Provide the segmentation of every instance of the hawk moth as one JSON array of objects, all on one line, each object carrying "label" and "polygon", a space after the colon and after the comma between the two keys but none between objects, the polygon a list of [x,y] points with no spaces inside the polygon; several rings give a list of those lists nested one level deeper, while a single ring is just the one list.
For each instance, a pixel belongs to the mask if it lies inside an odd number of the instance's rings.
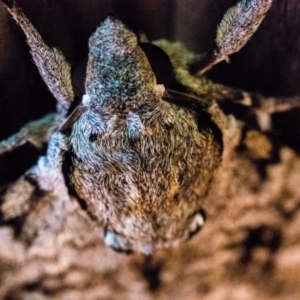
[{"label": "hawk moth", "polygon": [[[57,112],[25,126],[20,132],[0,144],[0,154],[9,151],[27,141],[37,146],[47,142],[48,148],[46,156],[40,158],[38,164],[28,171],[4,196],[2,211],[4,221],[26,216],[38,194],[67,198],[73,195],[96,227],[102,230],[105,243],[119,251],[139,251],[150,255],[155,248],[171,246],[190,237],[202,227],[204,218],[201,208],[201,197],[205,196],[210,181],[221,162],[222,150],[222,113],[215,102],[225,97],[246,104],[253,96],[208,81],[203,74],[216,63],[227,59],[229,55],[240,50],[257,28],[270,7],[272,1],[253,0],[247,1],[242,0],[226,13],[217,30],[216,47],[205,55],[199,56],[191,54],[181,45],[163,40],[153,42],[167,53],[167,55],[153,45],[141,42],[135,32],[117,18],[110,16],[101,23],[89,40],[89,58],[72,70],[60,50],[49,48],[14,1],[3,1],[25,33],[34,60],[44,80],[57,100]],[[275,101],[273,106],[258,96],[257,124],[263,129],[269,129],[268,113],[276,110],[285,109],[286,105]],[[156,57],[162,57],[157,69],[155,62]],[[83,100],[74,109],[76,99]],[[160,75],[161,66],[166,74]],[[150,53],[155,53],[153,63]],[[168,54],[171,64],[166,58]]]}]

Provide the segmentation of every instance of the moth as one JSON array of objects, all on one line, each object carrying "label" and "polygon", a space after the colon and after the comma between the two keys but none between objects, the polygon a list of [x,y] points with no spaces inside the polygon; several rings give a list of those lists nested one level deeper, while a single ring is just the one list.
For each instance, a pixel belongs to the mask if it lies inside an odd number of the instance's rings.
[{"label": "moth", "polygon": [[[202,228],[205,218],[201,206],[201,200],[206,194],[215,172],[221,164],[223,147],[222,130],[222,112],[216,102],[226,98],[250,108],[251,94],[213,83],[204,77],[206,71],[243,47],[257,29],[272,4],[272,0],[242,0],[227,11],[217,29],[215,48],[204,55],[191,54],[182,44],[161,40],[147,44],[121,20],[109,15],[97,28],[90,38],[88,57],[72,67],[58,49],[48,47],[15,1],[1,0],[7,9],[25,33],[33,59],[43,79],[57,101],[57,112],[25,125],[18,133],[0,143],[0,154],[4,154],[28,142],[37,147],[47,143],[47,153],[15,183],[9,188],[3,197],[1,210],[3,223],[18,219],[22,236],[28,236],[31,229],[26,221],[31,213],[39,214],[37,207],[42,205],[40,199],[65,199],[66,207],[73,196],[80,205],[81,211],[99,231],[99,239],[103,239],[106,244],[118,251],[136,251],[151,255],[156,248],[173,246],[188,239]],[[268,102],[262,97],[256,96],[256,107],[253,111],[258,125],[264,130],[269,129],[269,112],[290,108],[295,103]],[[55,213],[50,222],[55,228]]]}]

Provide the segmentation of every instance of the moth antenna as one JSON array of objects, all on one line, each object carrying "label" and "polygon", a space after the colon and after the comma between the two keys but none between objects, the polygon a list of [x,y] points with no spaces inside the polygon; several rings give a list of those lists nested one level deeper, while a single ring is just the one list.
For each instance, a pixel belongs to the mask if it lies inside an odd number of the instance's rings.
[{"label": "moth antenna", "polygon": [[1,2],[3,2],[9,12],[23,31],[26,36],[28,45],[30,46],[32,56],[35,63],[39,70],[40,74],[51,92],[58,101],[58,110],[62,115],[66,114],[68,109],[74,98],[74,93],[71,80],[71,67],[62,53],[58,49],[49,47],[45,43],[40,35],[15,1],[11,0],[6,0]]},{"label": "moth antenna", "polygon": [[190,68],[192,73],[198,75],[202,75],[214,65],[224,60],[228,60],[229,55],[238,52],[247,42],[258,28],[272,4],[272,0],[241,0],[234,6],[227,10],[217,29],[215,43],[216,45],[215,49],[210,51],[192,64]]},{"label": "moth antenna", "polygon": [[183,93],[168,89],[167,88],[162,98],[164,100],[167,102],[178,105],[185,105],[189,104],[191,106],[195,105],[199,106],[199,105],[203,107],[201,108],[208,108],[208,102],[201,98],[190,94]]}]

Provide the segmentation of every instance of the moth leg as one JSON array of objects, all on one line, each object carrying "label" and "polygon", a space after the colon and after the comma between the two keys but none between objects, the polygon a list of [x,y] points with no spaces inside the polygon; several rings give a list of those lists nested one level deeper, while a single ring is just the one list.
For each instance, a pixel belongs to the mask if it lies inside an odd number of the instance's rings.
[{"label": "moth leg", "polygon": [[[216,101],[223,110],[231,107],[231,113],[246,122],[248,118],[253,122],[263,131],[268,131],[272,129],[272,119],[271,115],[274,113],[282,112],[300,108],[300,94],[293,97],[266,97],[256,93],[252,93],[242,90],[236,89],[220,84],[215,83],[204,77],[197,77],[186,74],[184,81],[190,92],[207,100],[209,104]],[[238,114],[234,113],[235,108],[238,108]]]},{"label": "moth leg", "polygon": [[26,172],[21,178],[8,188],[2,199],[1,212],[3,221],[7,221],[25,215],[37,202],[41,196],[58,197],[68,197],[68,193],[62,173],[62,162],[64,153],[67,148],[67,143],[65,137],[60,133],[54,133],[51,137],[46,155],[39,158],[38,163]]},{"label": "moth leg", "polygon": [[[247,119],[251,119],[262,131],[268,131],[272,129],[272,119],[271,115],[274,113],[282,112],[297,108],[300,109],[300,95],[293,97],[265,97],[262,95],[232,88],[224,85],[215,83],[204,77],[198,77],[192,76],[186,72],[185,77],[181,82],[184,82],[189,91],[207,101],[209,105],[216,101],[222,109],[222,110],[226,112],[226,108],[232,107],[229,112],[237,117],[247,122]],[[235,108],[239,110],[236,115]]]},{"label": "moth leg", "polygon": [[58,100],[57,107],[59,112],[63,115],[66,113],[70,105],[74,99],[74,93],[71,81],[71,67],[62,53],[58,49],[47,46],[40,35],[28,19],[14,0],[10,1],[6,0],[2,1],[5,5],[7,9],[26,35],[28,45],[30,46],[32,57],[43,79],[54,96]]},{"label": "moth leg", "polygon": [[285,111],[295,108],[300,108],[300,96],[285,98],[265,97],[261,95],[247,92],[242,90],[235,89],[221,84],[215,83],[204,76],[196,76],[190,73],[190,66],[197,59],[197,55],[190,52],[180,43],[172,43],[166,40],[157,40],[154,43],[165,51],[169,55],[174,71],[175,80],[185,87],[186,92],[201,98],[201,103],[205,103],[209,106],[216,102],[223,108],[223,107],[229,103],[240,105],[245,114],[250,115],[257,119],[257,123],[262,131],[268,131],[271,127],[271,114],[273,113]]},{"label": "moth leg", "polygon": [[49,140],[54,131],[58,129],[61,123],[60,118],[57,114],[53,113],[49,114],[38,120],[33,121],[24,125],[19,132],[0,142],[0,155],[10,152],[26,143],[30,143],[37,148],[42,148]]},{"label": "moth leg", "polygon": [[238,52],[248,41],[257,29],[264,18],[272,3],[272,0],[241,0],[234,6],[227,10],[217,29],[215,43],[215,48],[193,63],[190,67],[191,73],[198,75],[202,75],[214,65],[224,60],[228,60],[229,55]]}]

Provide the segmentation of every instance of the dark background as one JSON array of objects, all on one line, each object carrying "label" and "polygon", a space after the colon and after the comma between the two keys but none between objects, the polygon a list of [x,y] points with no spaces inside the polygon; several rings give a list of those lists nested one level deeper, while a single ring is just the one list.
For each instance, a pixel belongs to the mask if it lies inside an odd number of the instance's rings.
[{"label": "dark background", "polygon": [[[107,14],[113,12],[124,16],[147,34],[150,39],[168,38],[173,41],[181,41],[191,50],[198,53],[207,51],[213,46],[216,28],[226,10],[238,2],[233,0],[93,0],[17,0],[21,7],[45,40],[48,45],[60,48],[71,63],[76,63],[87,51],[87,40],[92,31]],[[208,73],[209,77],[224,84],[269,96],[285,97],[300,94],[300,0],[274,0],[272,7],[263,23],[248,44],[238,53],[231,56],[231,64],[221,63]],[[37,118],[54,109],[55,101],[42,81],[32,60],[23,34],[2,5],[0,5],[0,140],[16,132],[24,123]],[[36,161],[38,152],[27,146],[11,154],[0,158],[0,184],[13,180]],[[276,126],[284,141],[299,151],[300,126],[298,121],[300,116],[299,111],[293,111],[273,118]]]}]

